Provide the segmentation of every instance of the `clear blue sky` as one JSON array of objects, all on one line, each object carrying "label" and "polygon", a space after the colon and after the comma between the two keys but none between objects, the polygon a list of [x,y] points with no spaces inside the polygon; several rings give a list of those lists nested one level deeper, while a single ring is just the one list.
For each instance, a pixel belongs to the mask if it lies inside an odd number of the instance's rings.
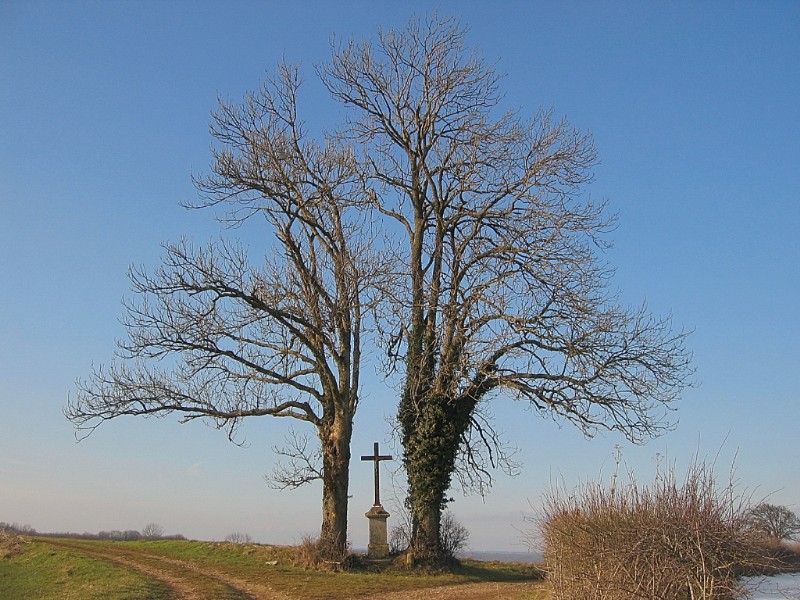
[{"label": "clear blue sky", "polygon": [[[177,203],[195,197],[190,175],[204,173],[209,163],[208,119],[219,97],[237,101],[283,58],[303,64],[308,83],[303,108],[311,128],[333,124],[337,110],[316,81],[312,67],[327,60],[331,36],[373,37],[377,27],[397,27],[435,7],[424,2],[53,2],[6,0],[0,7],[0,521],[26,522],[41,530],[90,531],[139,528],[151,521],[191,537],[214,540],[240,530],[263,542],[290,543],[318,530],[320,487],[278,493],[263,483],[289,422],[260,419],[244,426],[245,447],[232,446],[222,433],[199,423],[181,426],[175,418],[122,420],[105,424],[79,445],[61,412],[77,379],[108,360],[123,330],[119,324],[129,264],[157,266],[161,242],[185,235],[204,242],[219,230],[210,213],[185,211]],[[616,444],[641,482],[651,479],[659,455],[683,468],[694,453],[715,458],[723,481],[734,458],[742,488],[800,512],[799,376],[800,372],[800,5],[796,2],[456,2],[436,4],[442,13],[460,16],[471,31],[470,40],[506,74],[506,103],[530,115],[543,105],[593,133],[601,160],[588,193],[607,200],[620,219],[607,260],[618,269],[613,283],[633,305],[645,300],[656,314],[672,313],[677,325],[690,329],[699,386],[686,392],[676,408],[677,430],[638,448],[611,434],[591,440],[509,402],[498,402],[494,411],[509,440],[521,448],[522,473],[513,479],[501,475],[486,501],[455,495],[454,514],[471,529],[473,549],[519,550],[523,518],[555,479],[572,486],[610,473]],[[388,447],[396,394],[375,375],[366,383],[353,444],[354,456],[369,452],[375,439]],[[366,545],[367,525],[362,515],[371,506],[371,465],[352,462],[351,538],[356,548]],[[252,236],[250,247],[269,244],[266,236]]]}]

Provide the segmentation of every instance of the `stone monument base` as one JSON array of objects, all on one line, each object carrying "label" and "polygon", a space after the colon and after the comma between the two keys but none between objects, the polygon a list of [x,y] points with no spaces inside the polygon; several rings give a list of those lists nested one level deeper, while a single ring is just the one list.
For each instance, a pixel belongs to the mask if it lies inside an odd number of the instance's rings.
[{"label": "stone monument base", "polygon": [[369,533],[368,558],[383,558],[389,555],[389,551],[387,527],[387,520],[390,515],[381,505],[375,505],[365,515],[369,520]]}]

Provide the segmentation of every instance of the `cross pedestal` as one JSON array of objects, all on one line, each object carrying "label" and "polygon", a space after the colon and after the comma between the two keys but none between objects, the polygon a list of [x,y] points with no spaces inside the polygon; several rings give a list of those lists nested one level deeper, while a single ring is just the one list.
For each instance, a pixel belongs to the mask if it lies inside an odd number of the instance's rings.
[{"label": "cross pedestal", "polygon": [[391,456],[381,456],[379,453],[379,444],[375,441],[373,455],[362,456],[361,461],[374,461],[374,474],[375,494],[374,505],[365,515],[369,520],[369,534],[368,557],[373,558],[382,558],[388,556],[389,552],[387,525],[387,520],[390,515],[382,506],[380,500],[379,465],[379,461],[392,460]]},{"label": "cross pedestal", "polygon": [[383,558],[389,555],[389,550],[387,530],[387,520],[390,515],[382,506],[373,506],[365,515],[369,520],[369,534],[368,557],[373,558]]}]

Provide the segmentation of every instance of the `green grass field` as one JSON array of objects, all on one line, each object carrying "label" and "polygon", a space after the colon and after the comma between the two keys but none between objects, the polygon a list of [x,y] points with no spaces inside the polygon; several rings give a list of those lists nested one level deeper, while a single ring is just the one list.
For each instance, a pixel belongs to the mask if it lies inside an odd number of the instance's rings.
[{"label": "green grass field", "polygon": [[129,569],[104,560],[56,548],[47,543],[33,539],[26,544],[23,553],[0,560],[0,598],[19,600],[49,599],[58,600],[91,600],[95,599],[136,600],[160,600],[170,598],[170,590],[165,584]]},{"label": "green grass field", "polygon": [[33,538],[18,546],[20,551],[0,559],[0,597],[18,600],[43,599],[165,600],[176,597],[227,600],[254,598],[308,599],[312,600],[379,597],[387,593],[491,582],[496,588],[509,583],[509,591],[521,585],[536,589],[496,597],[530,600],[546,597],[537,581],[542,575],[534,566],[468,561],[456,572],[438,574],[411,572],[396,567],[389,561],[363,562],[347,572],[308,570],[291,565],[295,550],[288,547],[183,541],[106,542],[89,540]]}]

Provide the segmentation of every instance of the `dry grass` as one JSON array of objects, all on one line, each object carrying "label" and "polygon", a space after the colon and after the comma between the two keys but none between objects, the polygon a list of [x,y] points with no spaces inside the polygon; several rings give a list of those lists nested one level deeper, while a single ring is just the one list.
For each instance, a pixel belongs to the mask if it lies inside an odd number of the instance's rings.
[{"label": "dry grass", "polygon": [[339,550],[336,545],[307,535],[303,537],[300,545],[294,548],[292,562],[293,566],[306,569],[341,571],[348,569],[352,561],[347,550],[343,551]]},{"label": "dry grass", "polygon": [[0,559],[12,558],[23,553],[28,542],[21,536],[8,532],[0,530]]}]

